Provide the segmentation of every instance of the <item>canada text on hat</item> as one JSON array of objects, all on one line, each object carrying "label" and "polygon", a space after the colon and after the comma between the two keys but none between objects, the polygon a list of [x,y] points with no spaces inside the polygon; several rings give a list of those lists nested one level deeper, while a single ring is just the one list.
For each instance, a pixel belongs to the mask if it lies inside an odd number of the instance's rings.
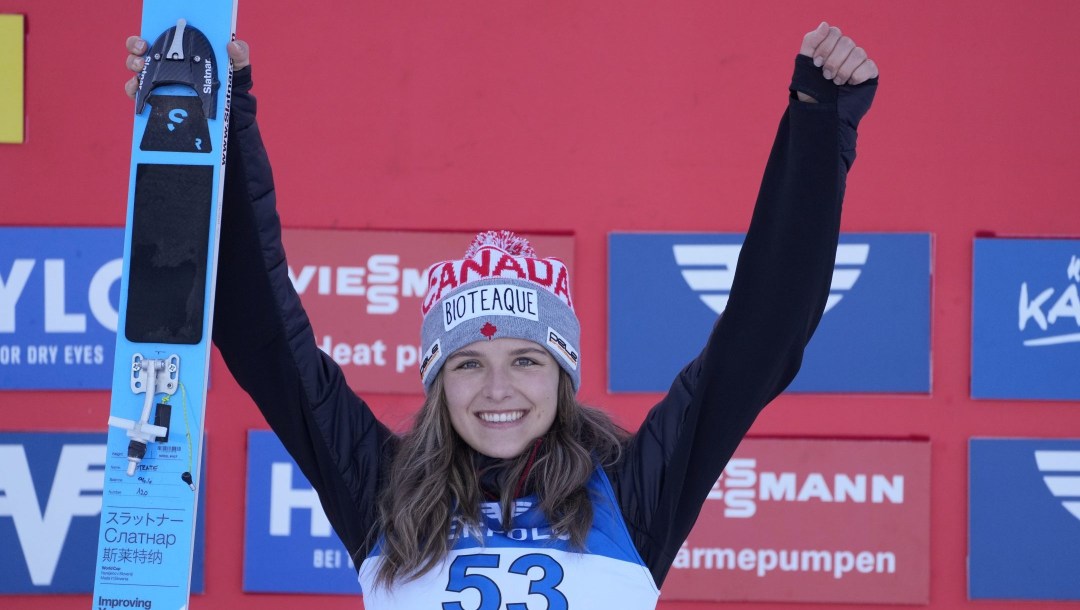
[{"label": "canada text on hat", "polygon": [[573,310],[566,265],[556,258],[538,258],[528,241],[509,231],[489,231],[478,235],[466,252],[464,259],[443,261],[430,267],[428,273],[428,286],[422,309],[425,316],[435,304],[450,292],[473,281],[500,277],[530,281],[559,298]]}]

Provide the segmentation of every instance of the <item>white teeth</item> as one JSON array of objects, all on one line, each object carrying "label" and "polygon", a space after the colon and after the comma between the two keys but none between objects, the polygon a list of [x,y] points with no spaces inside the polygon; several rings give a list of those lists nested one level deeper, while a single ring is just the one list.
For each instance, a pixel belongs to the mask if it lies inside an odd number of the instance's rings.
[{"label": "white teeth", "polygon": [[479,415],[485,422],[494,423],[506,423],[515,421],[519,419],[524,415],[524,411],[515,411],[511,412],[502,412],[498,413],[492,412],[488,412],[480,413]]}]

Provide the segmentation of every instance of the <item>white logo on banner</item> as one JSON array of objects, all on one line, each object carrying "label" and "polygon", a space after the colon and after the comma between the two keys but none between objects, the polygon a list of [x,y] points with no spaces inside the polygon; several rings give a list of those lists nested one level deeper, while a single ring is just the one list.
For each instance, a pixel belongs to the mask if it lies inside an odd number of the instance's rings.
[{"label": "white logo on banner", "polygon": [[1035,451],[1035,457],[1038,468],[1044,475],[1043,479],[1052,494],[1062,500],[1063,505],[1075,518],[1080,519],[1080,451]]},{"label": "white logo on banner", "polygon": [[722,474],[708,494],[709,500],[721,500],[725,503],[724,516],[732,518],[751,518],[756,512],[756,502],[763,501],[803,502],[813,501],[835,503],[883,503],[902,504],[904,500],[904,475],[860,474],[835,474],[828,478],[825,474],[812,472],[805,475],[789,472],[756,472],[756,458],[736,458],[729,461]]},{"label": "white logo on banner", "polygon": [[288,272],[291,281],[298,294],[302,295],[312,291],[320,295],[355,296],[367,297],[366,313],[376,315],[390,315],[399,311],[399,297],[423,297],[428,284],[421,269],[400,267],[400,257],[396,254],[374,254],[368,258],[365,266],[346,266],[304,265],[295,270],[290,266]]},{"label": "white logo on banner", "polygon": [[[87,329],[85,312],[68,311],[67,295],[66,290],[68,286],[65,268],[65,260],[49,258],[43,261],[42,271],[43,275],[44,333],[85,333]],[[118,313],[109,300],[109,293],[113,284],[121,280],[122,268],[122,259],[115,259],[102,265],[92,277],[86,289],[90,312],[101,326],[112,332],[116,331],[118,323]],[[16,306],[22,296],[25,287],[36,267],[36,259],[15,259],[8,271],[0,269],[0,333],[16,333]]]},{"label": "white logo on banner", "polygon": [[[741,245],[685,245],[673,245],[673,252],[677,263],[682,269],[683,278],[691,289],[698,293],[703,302],[719,315],[726,307],[731,289]],[[840,302],[846,292],[852,289],[860,275],[862,266],[866,264],[870,248],[870,244],[840,244],[838,248],[829,296],[824,311],[827,312]]]},{"label": "white logo on banner", "polygon": [[[1019,305],[1019,330],[1023,332],[1031,320],[1043,331],[1047,331],[1061,318],[1071,318],[1075,323],[1077,328],[1080,328],[1080,297],[1077,285],[1080,281],[1080,258],[1072,256],[1067,268],[1067,277],[1073,281],[1058,297],[1052,306],[1044,313],[1043,308],[1055,294],[1054,288],[1047,288],[1033,298],[1029,298],[1028,282],[1021,283]],[[1044,346],[1080,342],[1080,332],[1051,335],[1033,339],[1023,341],[1024,346]]]},{"label": "white logo on banner", "polygon": [[[305,511],[309,513],[309,528],[306,534],[312,538],[330,538],[334,535],[331,525],[323,509],[317,493],[292,462],[271,462],[269,515],[269,535],[275,537],[304,537],[304,532],[292,533],[292,523],[293,511]],[[337,548],[312,548],[311,568],[322,569],[354,568],[353,559]],[[257,559],[249,557],[244,561],[262,562],[263,558]],[[302,568],[302,563],[294,563],[293,566],[298,569]],[[288,589],[274,589],[282,592]],[[301,540],[298,545],[304,544]]]},{"label": "white logo on banner", "polygon": [[269,535],[274,536],[291,536],[291,518],[293,510],[305,510],[310,512],[310,537],[330,537],[332,532],[330,524],[316,492],[306,481],[302,480],[303,487],[293,488],[293,464],[285,462],[273,462],[271,468]]},{"label": "white logo on banner", "polygon": [[71,444],[63,445],[44,511],[39,506],[26,453],[22,445],[0,445],[0,513],[0,517],[11,517],[21,546],[32,583],[37,586],[51,585],[73,517],[93,517],[101,513],[106,445]]}]

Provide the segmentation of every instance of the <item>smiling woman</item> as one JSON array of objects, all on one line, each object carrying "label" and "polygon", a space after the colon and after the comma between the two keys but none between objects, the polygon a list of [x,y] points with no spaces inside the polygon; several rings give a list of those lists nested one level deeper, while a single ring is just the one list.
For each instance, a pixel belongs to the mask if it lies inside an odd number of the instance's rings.
[{"label": "smiling woman", "polygon": [[555,418],[560,370],[553,357],[533,342],[511,338],[477,342],[451,355],[445,367],[443,387],[451,421],[455,430],[469,446],[485,456],[507,459],[521,454],[534,439],[541,438],[551,426]]},{"label": "smiling woman", "polygon": [[[566,266],[558,259],[538,257],[526,240],[506,230],[479,234],[461,260],[444,262],[431,266],[421,340],[431,358],[421,366],[428,397],[413,428],[403,438],[381,506],[383,534],[378,553],[363,563],[359,573],[369,603],[393,583],[397,600],[408,589],[422,598],[428,585],[394,583],[429,571],[456,547],[455,539],[441,534],[460,525],[464,531],[497,531],[508,538],[526,516],[520,507],[535,507],[533,513],[546,516],[544,526],[577,550],[585,549],[594,515],[588,488],[598,466],[613,466],[627,436],[603,412],[578,404],[574,396],[580,379],[576,345],[581,331],[573,309]],[[485,507],[485,499],[499,504]]]},{"label": "smiling woman", "polygon": [[[251,396],[317,492],[328,518],[357,565],[366,608],[551,609],[606,607],[635,610],[655,607],[660,587],[712,486],[757,415],[793,378],[828,297],[846,175],[854,160],[855,130],[875,95],[877,68],[863,50],[836,28],[823,23],[803,37],[780,125],[725,310],[700,354],[685,367],[636,433],[623,432],[602,412],[576,402],[581,379],[580,334],[566,266],[556,259],[538,257],[526,241],[508,232],[482,233],[461,258],[431,266],[422,310],[420,378],[427,396],[409,432],[397,437],[349,387],[333,358],[318,349],[309,320],[288,277],[270,167],[257,125],[247,44],[237,41],[228,50],[236,67],[213,338],[234,377]],[[128,68],[140,70],[145,41],[130,39]]]}]

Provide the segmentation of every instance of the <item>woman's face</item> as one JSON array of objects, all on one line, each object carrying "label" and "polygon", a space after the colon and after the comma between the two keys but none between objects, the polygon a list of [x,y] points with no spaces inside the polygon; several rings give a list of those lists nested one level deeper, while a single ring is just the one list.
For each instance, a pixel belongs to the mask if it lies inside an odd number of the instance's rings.
[{"label": "woman's face", "polygon": [[502,338],[472,343],[451,355],[442,369],[443,385],[452,424],[456,432],[475,450],[490,457],[510,458],[522,454],[531,443],[549,430],[556,416],[560,368],[550,353],[536,343],[522,339]]}]

